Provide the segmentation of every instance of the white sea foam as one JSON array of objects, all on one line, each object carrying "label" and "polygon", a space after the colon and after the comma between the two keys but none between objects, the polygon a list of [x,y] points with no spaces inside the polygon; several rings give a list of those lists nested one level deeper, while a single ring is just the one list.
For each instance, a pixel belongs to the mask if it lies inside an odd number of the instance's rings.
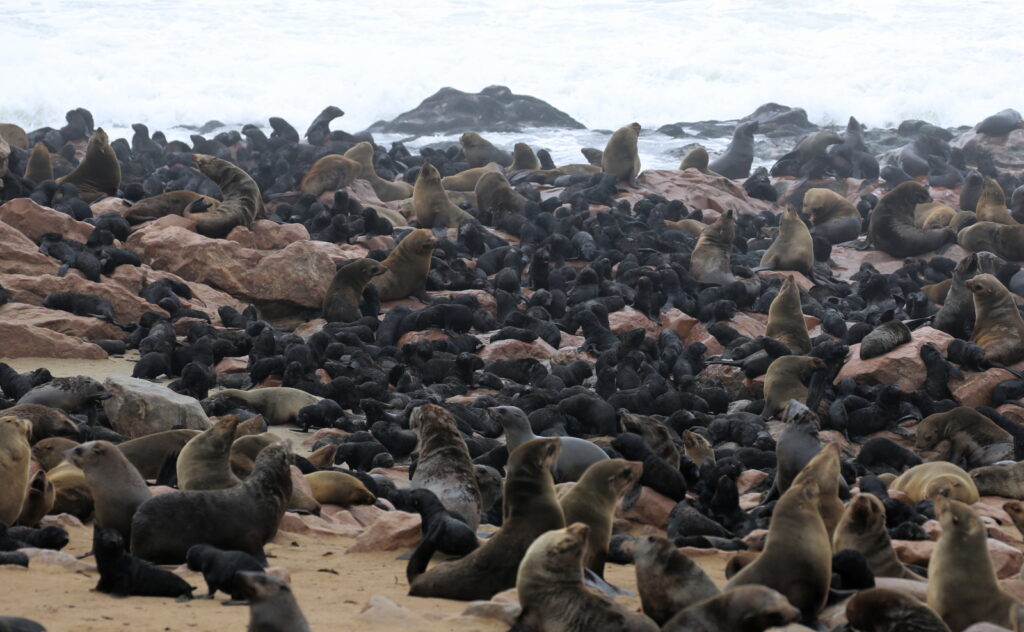
[{"label": "white sea foam", "polygon": [[[768,100],[804,107],[815,123],[844,122],[851,113],[870,126],[891,126],[906,118],[923,118],[943,125],[970,124],[1005,107],[1024,108],[1024,84],[1019,77],[1024,41],[1018,35],[1019,9],[1014,2],[961,0],[826,2],[806,0],[724,0],[553,2],[549,0],[386,0],[382,2],[194,0],[71,0],[10,2],[3,8],[6,58],[0,118],[30,128],[62,124],[64,112],[79,105],[91,109],[99,124],[119,130],[139,120],[179,138],[189,133],[172,127],[218,119],[233,127],[281,115],[302,130],[327,103],[341,106],[347,114],[333,126],[354,131],[412,108],[443,85],[474,92],[493,83],[544,99],[594,129],[613,129],[634,120],[648,128],[675,121],[738,118]],[[578,147],[592,135],[556,132],[539,139],[559,157],[579,162]],[[679,158],[664,154],[665,137],[654,137],[655,166],[669,166]]]}]

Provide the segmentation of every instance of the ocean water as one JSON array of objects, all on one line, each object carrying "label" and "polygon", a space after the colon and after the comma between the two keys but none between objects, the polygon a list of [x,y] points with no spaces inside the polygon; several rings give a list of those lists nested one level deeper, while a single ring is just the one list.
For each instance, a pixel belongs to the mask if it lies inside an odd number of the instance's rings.
[{"label": "ocean water", "polygon": [[[599,0],[583,3],[529,0],[386,0],[382,2],[231,0],[1,0],[6,56],[0,119],[30,128],[62,125],[65,111],[82,105],[117,136],[137,121],[178,138],[189,134],[176,126],[217,119],[234,128],[281,115],[301,131],[325,105],[334,104],[347,113],[332,126],[354,132],[410,109],[445,85],[473,92],[493,83],[544,99],[594,130],[608,130],[636,120],[649,130],[671,122],[739,118],[769,100],[806,109],[812,122],[844,124],[850,114],[872,127],[891,126],[906,118],[922,118],[941,125],[971,124],[1005,107],[1024,108],[1024,83],[1019,78],[1024,39],[1019,36],[1020,8],[1016,2],[959,0],[827,2],[807,0]],[[579,146],[603,144],[606,133],[539,130],[515,138],[551,149],[557,161],[580,162]],[[645,167],[675,167],[683,141],[649,133],[640,147]],[[706,143],[713,152],[725,141]]]}]

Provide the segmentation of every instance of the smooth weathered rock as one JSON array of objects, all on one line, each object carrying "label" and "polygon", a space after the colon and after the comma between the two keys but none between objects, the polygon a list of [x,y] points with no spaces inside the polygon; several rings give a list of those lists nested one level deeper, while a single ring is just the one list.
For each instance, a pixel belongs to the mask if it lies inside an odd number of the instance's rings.
[{"label": "smooth weathered rock", "polygon": [[621,503],[616,509],[616,516],[622,518],[643,524],[651,525],[663,529],[667,524],[669,515],[676,504],[673,500],[647,487],[642,487],[639,497],[628,509],[623,509]]},{"label": "smooth weathered rock", "polygon": [[923,327],[913,331],[911,343],[901,345],[889,353],[866,360],[860,360],[860,344],[851,345],[849,358],[836,378],[835,384],[849,376],[859,383],[871,385],[882,384],[895,384],[905,391],[917,390],[923,386],[926,375],[926,368],[920,357],[920,350],[925,344],[932,343],[944,354],[953,337],[932,327]]},{"label": "smooth weathered rock", "polygon": [[111,212],[117,213],[118,215],[125,216],[129,213],[132,208],[125,199],[114,197],[106,197],[90,204],[90,209],[95,217]]},{"label": "smooth weathered rock", "polygon": [[15,227],[0,221],[0,243],[4,244],[0,251],[0,273],[32,275],[55,274],[61,265],[58,261],[39,252],[36,244]]},{"label": "smooth weathered rock", "polygon": [[610,328],[613,333],[620,335],[634,329],[641,328],[645,330],[647,336],[657,339],[662,327],[640,312],[628,306],[620,310],[613,312],[608,315]]},{"label": "smooth weathered rock", "polygon": [[[85,278],[75,269],[62,277],[51,274],[34,275],[20,274],[0,274],[0,282],[9,292],[13,300],[41,306],[46,295],[52,292],[74,292],[96,296],[110,301],[116,319],[121,323],[137,322],[142,315],[148,311],[153,311],[167,318],[167,312],[158,306],[148,302],[116,281],[93,282]],[[132,267],[121,265],[118,270]],[[117,337],[122,337],[125,332],[121,332]]]},{"label": "smooth weathered rock", "polygon": [[0,206],[0,221],[5,223],[17,229],[31,240],[37,244],[45,233],[58,233],[65,239],[70,239],[85,243],[93,229],[92,225],[75,220],[70,216],[47,207],[43,207],[26,197],[14,199]]},{"label": "smooth weathered rock", "polygon": [[362,553],[384,551],[390,551],[415,547],[421,539],[421,517],[417,514],[395,511],[385,513],[369,526],[366,530],[348,550],[347,553]]},{"label": "smooth weathered rock", "polygon": [[748,214],[755,214],[774,208],[771,203],[749,197],[739,184],[721,176],[704,174],[694,169],[688,169],[684,171],[672,170],[647,170],[640,174],[638,181],[643,189],[661,195],[670,200],[679,200],[690,206],[700,209],[709,209],[722,213],[732,209],[738,212]]},{"label": "smooth weathered rock", "polygon": [[[836,276],[844,280],[849,280],[851,276],[857,273],[863,263],[871,263],[880,273],[890,274],[904,266],[904,259],[898,259],[876,249],[860,250],[851,247],[837,245],[832,248],[831,259],[835,264],[832,268]],[[958,262],[971,253],[956,244],[951,244],[940,255]],[[935,256],[940,256],[933,252],[914,258],[918,259],[929,260]]]},{"label": "smooth weathered rock", "polygon": [[[218,309],[223,306],[229,306],[240,312],[247,307],[247,303],[239,300],[227,293],[216,289],[204,283],[187,280],[169,272],[153,269],[147,265],[140,266],[119,266],[109,278],[136,296],[145,285],[163,279],[167,279],[187,285],[193,294],[191,299],[179,297],[183,308],[201,311],[210,316],[212,324],[220,324]],[[161,312],[156,306],[152,306],[153,311]]]},{"label": "smooth weathered rock", "polygon": [[672,329],[681,339],[685,340],[693,329],[699,322],[697,319],[687,314],[676,308],[670,308],[670,309],[660,313],[660,324],[663,329]]},{"label": "smooth weathered rock", "polygon": [[0,321],[0,338],[3,342],[3,358],[39,357],[44,358],[75,359],[106,359],[109,355],[99,346],[65,334],[38,326]]},{"label": "smooth weathered rock", "polygon": [[[988,406],[991,402],[991,396],[992,392],[998,384],[1004,381],[1015,379],[1014,375],[1004,369],[994,368],[981,372],[970,372],[964,371],[965,380],[949,380],[949,388],[955,400],[962,406],[974,408],[981,406]],[[1019,371],[1024,367],[1024,362],[1016,364],[1010,367]]]},{"label": "smooth weathered rock", "polygon": [[989,135],[972,130],[967,131],[950,141],[950,145],[962,148],[966,159],[972,163],[981,152],[990,154],[997,167],[1001,170],[1019,171],[1024,170],[1024,129],[1015,129],[1005,136]]},{"label": "smooth weathered rock", "polygon": [[67,552],[48,549],[30,548],[20,548],[19,551],[26,554],[29,559],[29,567],[33,569],[41,565],[57,566],[72,572],[96,572],[96,565],[91,563],[83,562],[75,556]]},{"label": "smooth weathered rock", "polygon": [[191,397],[179,394],[166,387],[143,380],[124,376],[111,376],[103,383],[112,396],[103,401],[104,410],[114,430],[130,438],[134,438],[171,429],[176,426],[192,429],[205,430],[211,425],[199,402]]},{"label": "smooth weathered rock", "polygon": [[18,302],[0,305],[0,321],[49,329],[63,334],[87,340],[110,339],[122,339],[127,334],[119,327],[93,317],[79,316],[66,311],[49,309],[41,306]]},{"label": "smooth weathered rock", "polygon": [[736,480],[737,489],[740,494],[744,494],[764,481],[769,475],[761,470],[751,469],[749,470],[744,470]]},{"label": "smooth weathered rock", "polygon": [[248,248],[260,250],[279,250],[296,241],[309,240],[310,236],[304,225],[298,223],[280,224],[265,219],[255,221],[251,227],[237,226],[227,235],[226,239],[237,242]]}]

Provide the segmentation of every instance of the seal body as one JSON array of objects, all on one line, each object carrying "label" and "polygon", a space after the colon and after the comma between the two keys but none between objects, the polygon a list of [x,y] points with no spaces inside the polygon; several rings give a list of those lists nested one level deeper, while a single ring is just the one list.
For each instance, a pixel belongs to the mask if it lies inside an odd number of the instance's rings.
[{"label": "seal body", "polygon": [[912,336],[909,326],[898,320],[892,320],[878,326],[861,340],[859,355],[864,360],[883,355],[893,350],[900,345],[911,342]]},{"label": "seal body", "polygon": [[855,206],[843,197],[828,189],[820,188],[812,188],[805,192],[802,205],[803,211],[810,216],[812,228],[811,234],[825,236],[833,245],[848,241],[856,240],[859,236],[862,222],[861,217]]},{"label": "seal body", "polygon": [[411,483],[414,487],[423,487],[433,492],[447,509],[462,517],[465,522],[475,530],[479,523],[481,511],[481,498],[475,471],[466,445],[451,414],[441,406],[426,404],[415,409],[410,416],[410,428],[416,432],[418,437],[417,451],[419,458]]},{"label": "seal body", "polygon": [[457,227],[461,221],[474,218],[450,201],[442,185],[440,174],[435,167],[428,162],[422,165],[413,190],[412,202],[418,224],[424,228],[431,228],[439,221],[445,226],[451,228]]},{"label": "seal body", "polygon": [[818,506],[830,541],[844,511],[844,506],[839,497],[840,466],[839,451],[839,445],[835,443],[829,443],[805,465],[793,480],[792,485],[800,485],[806,482],[813,482],[817,484],[819,492],[818,497]]},{"label": "seal body", "polygon": [[56,497],[55,489],[44,471],[38,470],[32,476],[29,482],[26,496],[15,524],[32,527],[38,527],[40,522],[53,508]]},{"label": "seal body", "polygon": [[980,495],[989,496],[995,496],[1024,500],[1024,462],[1019,462],[1012,465],[992,465],[974,468],[970,471],[970,475]]},{"label": "seal body", "polygon": [[734,131],[732,139],[724,153],[709,164],[709,169],[727,178],[734,179],[741,179],[749,176],[754,154],[754,147],[753,136],[757,131],[760,124],[756,121],[749,121],[739,124]]},{"label": "seal body", "polygon": [[924,632],[948,632],[949,628],[936,613],[924,604],[905,592],[882,588],[872,588],[857,592],[846,604],[846,614],[848,622],[856,629],[874,632],[899,632],[903,631]]},{"label": "seal body", "polygon": [[126,540],[130,538],[133,517],[139,506],[149,499],[151,495],[144,479],[114,444],[106,441],[89,441],[66,452],[67,460],[83,471],[93,499],[95,508],[95,530],[114,529]]},{"label": "seal body", "polygon": [[352,322],[362,317],[359,307],[364,289],[374,277],[384,274],[387,270],[378,262],[372,259],[359,259],[341,267],[334,276],[325,296],[322,310],[324,318],[329,322]]},{"label": "seal body", "polygon": [[249,600],[250,608],[250,618],[247,632],[312,632],[289,586],[279,578],[266,573],[250,571],[238,571],[238,581],[245,598]]},{"label": "seal body", "polygon": [[297,414],[303,407],[318,403],[322,398],[298,389],[287,387],[266,387],[246,391],[237,389],[226,389],[213,393],[212,397],[225,397],[241,402],[259,412],[270,425],[277,425],[295,422]]},{"label": "seal body", "polygon": [[665,538],[657,536],[646,536],[637,542],[634,554],[636,567],[637,587],[641,600],[643,612],[658,624],[663,625],[677,613],[697,603],[721,594],[715,584],[693,560],[679,552],[675,544]]},{"label": "seal body", "polygon": [[778,357],[772,361],[765,376],[764,387],[765,401],[764,413],[765,419],[783,410],[790,400],[796,400],[800,402],[806,402],[808,392],[805,383],[814,371],[826,368],[825,362],[820,358],[809,356],[801,356],[792,355]]},{"label": "seal body", "polygon": [[958,263],[954,269],[948,291],[933,321],[933,327],[959,338],[968,339],[973,331],[976,318],[973,295],[966,285],[966,281],[981,273],[996,274],[1003,262],[991,252],[973,252]]},{"label": "seal body", "polygon": [[239,419],[233,415],[227,415],[216,420],[209,429],[192,438],[182,449],[176,461],[177,482],[179,490],[207,490],[224,489],[236,486],[242,481],[231,471],[229,460],[231,447]]},{"label": "seal body", "polygon": [[43,142],[38,142],[34,145],[30,154],[24,177],[29,180],[37,184],[47,180],[53,180],[53,170],[49,151]]},{"label": "seal body", "polygon": [[349,186],[361,172],[361,165],[356,161],[341,155],[331,154],[318,159],[310,168],[300,183],[299,190],[318,197],[325,192],[338,190]]},{"label": "seal body", "polygon": [[184,562],[188,549],[195,544],[208,544],[221,548],[246,552],[265,562],[263,545],[275,535],[292,491],[291,475],[288,463],[290,449],[286,443],[277,443],[266,448],[257,456],[255,469],[242,485],[224,490],[171,492],[150,499],[139,507],[132,522],[131,550],[133,554],[156,563],[177,564]]},{"label": "seal body", "polygon": [[57,179],[58,185],[67,182],[75,185],[78,189],[80,198],[88,203],[106,196],[115,196],[121,183],[121,173],[120,164],[114,151],[110,145],[108,136],[102,128],[98,128],[89,139],[85,157],[70,174]]},{"label": "seal body", "polygon": [[877,577],[893,577],[923,581],[925,580],[900,562],[892,546],[886,524],[885,507],[877,497],[871,494],[861,493],[854,497],[845,509],[833,536],[833,550],[837,552],[846,549],[856,550],[864,556],[873,575]]},{"label": "seal body", "polygon": [[931,200],[924,186],[912,180],[901,184],[882,197],[878,204],[872,212],[869,220],[868,239],[875,247],[892,256],[900,258],[920,255],[933,251],[949,242],[954,240],[954,233],[949,229],[919,229],[913,224],[915,205]]},{"label": "seal body", "polygon": [[1024,261],[1024,226],[1002,224],[995,222],[978,222],[960,230],[957,234],[957,242],[967,250],[977,253],[986,251],[991,252],[1006,260],[1013,261]]},{"label": "seal body", "polygon": [[794,207],[788,206],[780,219],[779,232],[777,237],[763,255],[760,263],[761,267],[776,270],[791,270],[800,272],[809,278],[813,276],[814,257],[813,244],[810,231],[800,218]]},{"label": "seal body", "polygon": [[190,217],[196,221],[196,228],[199,233],[211,238],[223,238],[236,226],[250,227],[253,221],[266,215],[262,199],[262,195],[257,184],[244,170],[225,160],[204,154],[193,154],[193,161],[197,168],[220,188],[224,198],[223,202],[215,208],[203,212],[191,213]]},{"label": "seal body", "polygon": [[118,448],[145,479],[156,479],[161,467],[168,458],[177,453],[193,438],[202,432],[198,430],[186,429],[175,429],[147,435],[118,444]]},{"label": "seal body", "polygon": [[512,165],[512,157],[506,152],[498,149],[491,143],[475,132],[465,132],[460,138],[460,146],[470,168],[481,167],[491,162],[495,162],[504,168]]},{"label": "seal body", "polygon": [[721,594],[693,605],[678,613],[662,627],[662,632],[722,632],[740,630],[765,630],[769,628],[782,627],[799,619],[800,613],[780,592],[765,586],[746,585],[727,590]]},{"label": "seal body", "polygon": [[0,481],[4,481],[0,488],[0,521],[11,526],[19,516],[28,491],[29,475],[32,451],[29,442],[31,430],[31,422],[16,416],[3,414],[0,418]]},{"label": "seal body", "polygon": [[211,598],[219,590],[229,594],[232,600],[240,600],[244,599],[245,590],[235,576],[237,572],[244,571],[263,572],[263,566],[255,558],[248,554],[240,551],[224,551],[205,544],[196,544],[187,551],[186,562],[190,570],[202,573],[207,584]]},{"label": "seal body", "polygon": [[386,180],[377,175],[374,166],[374,150],[372,144],[364,141],[357,144],[345,152],[344,157],[354,160],[360,164],[360,172],[358,177],[369,182],[377,196],[384,202],[403,200],[411,197],[413,193],[413,186],[405,182],[398,181],[394,182]]},{"label": "seal body", "polygon": [[690,271],[696,280],[702,283],[709,283],[723,285],[737,280],[731,271],[731,251],[735,235],[736,223],[734,213],[731,209],[725,212],[713,223],[704,228],[691,255]]},{"label": "seal body", "polygon": [[125,551],[124,542],[119,531],[112,529],[102,529],[97,535],[94,541],[94,550],[100,579],[96,586],[97,591],[120,596],[136,595],[141,596],[183,597],[191,598],[193,589],[187,582],[172,572],[159,568],[148,562],[137,558]]},{"label": "seal body", "polygon": [[802,355],[811,352],[811,343],[803,313],[800,300],[800,291],[792,277],[786,276],[778,293],[769,307],[768,320],[765,332],[765,336],[778,340],[787,346],[793,354]]},{"label": "seal body", "polygon": [[640,171],[640,162],[637,144],[641,126],[637,123],[632,123],[616,131],[609,140],[602,155],[602,170],[606,173],[615,175],[618,179],[634,183]]},{"label": "seal body", "polygon": [[[605,451],[593,443],[580,437],[558,437],[561,444],[559,455],[553,467],[553,474],[557,482],[567,482],[579,480],[591,465],[609,458]],[[501,425],[505,432],[509,453],[528,441],[539,437],[533,433],[527,416],[523,410],[513,406],[488,407],[488,414]]]},{"label": "seal body", "polygon": [[889,489],[905,492],[914,502],[941,496],[972,504],[979,501],[980,496],[978,490],[968,473],[954,464],[942,461],[934,461],[915,466],[907,470],[890,483]]},{"label": "seal body", "polygon": [[985,360],[992,363],[1011,365],[1024,359],[1024,322],[1009,291],[996,277],[990,274],[980,274],[965,282],[966,287],[973,293],[976,318],[973,335],[971,340],[985,351]]},{"label": "seal body", "polygon": [[33,444],[50,437],[76,437],[78,433],[77,423],[57,408],[34,404],[25,404],[3,409],[2,415],[13,415],[31,422],[31,435]]},{"label": "seal body", "polygon": [[432,254],[437,241],[428,229],[416,229],[404,237],[381,264],[388,272],[373,278],[371,282],[379,291],[381,301],[391,301],[421,295],[425,292],[426,278],[430,269]]},{"label": "seal body", "polygon": [[68,413],[77,412],[79,408],[87,404],[107,398],[109,394],[100,382],[85,376],[55,378],[49,382],[35,387],[26,393],[18,400],[17,404],[38,404],[58,408]]},{"label": "seal body", "polygon": [[376,503],[376,498],[357,477],[342,472],[332,471],[320,471],[304,475],[312,490],[312,496],[318,503],[337,505],[345,508],[356,505],[366,505]]},{"label": "seal body", "polygon": [[916,449],[921,450],[934,450],[942,441],[948,441],[949,448],[939,455],[939,459],[957,463],[963,463],[966,469],[990,465],[1003,460],[1013,460],[1014,446],[1012,435],[998,426],[991,419],[971,408],[961,406],[945,412],[931,415],[922,420],[915,429],[916,439]]}]

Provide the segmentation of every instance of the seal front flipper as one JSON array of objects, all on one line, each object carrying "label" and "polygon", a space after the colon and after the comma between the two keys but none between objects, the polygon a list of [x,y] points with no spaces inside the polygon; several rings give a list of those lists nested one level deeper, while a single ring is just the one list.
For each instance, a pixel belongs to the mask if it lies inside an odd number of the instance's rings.
[{"label": "seal front flipper", "polygon": [[613,585],[609,583],[590,569],[584,567],[584,585],[592,589],[607,595],[614,596],[621,595],[631,597],[636,597],[636,595],[630,591]]},{"label": "seal front flipper", "polygon": [[442,524],[438,522],[423,539],[419,545],[412,554],[407,565],[406,572],[407,580],[411,587],[416,577],[424,573],[436,549],[436,543],[441,534]]}]

